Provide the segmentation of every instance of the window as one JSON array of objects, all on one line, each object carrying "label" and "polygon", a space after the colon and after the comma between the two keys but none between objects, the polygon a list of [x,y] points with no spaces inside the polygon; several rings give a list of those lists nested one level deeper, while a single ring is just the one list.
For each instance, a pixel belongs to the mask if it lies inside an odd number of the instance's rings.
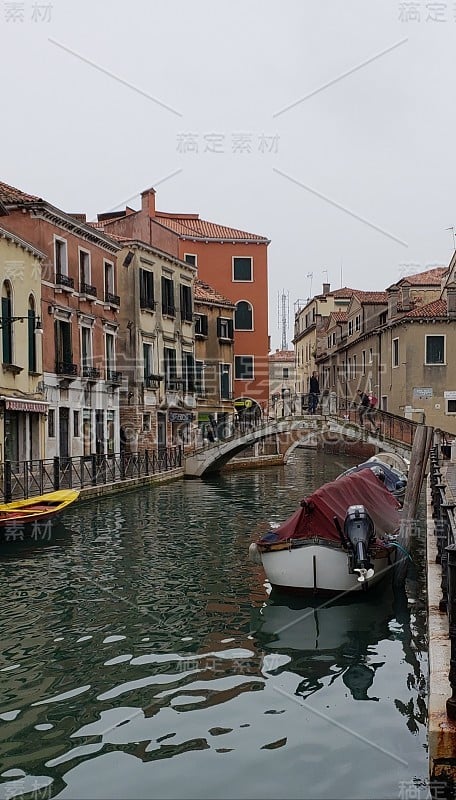
[{"label": "window", "polygon": [[349,320],[348,325],[348,335],[350,336],[353,334],[354,326],[353,320]]},{"label": "window", "polygon": [[192,294],[191,287],[187,285],[181,284],[180,289],[181,317],[182,321],[192,322],[193,318],[193,307]]},{"label": "window", "polygon": [[335,346],[337,342],[337,336],[336,332],[333,332],[332,337],[332,345]]},{"label": "window", "polygon": [[175,316],[174,291],[174,285],[172,279],[167,278],[162,276],[161,280],[162,292],[162,314],[170,316]]},{"label": "window", "polygon": [[350,356],[348,359],[347,377],[349,381],[352,377],[352,360]]},{"label": "window", "polygon": [[153,272],[141,268],[139,271],[140,293],[140,309],[155,309],[154,294],[154,277]]},{"label": "window", "polygon": [[365,375],[366,371],[366,352],[364,349],[362,352],[362,375]]},{"label": "window", "polygon": [[436,364],[445,364],[445,335],[426,335],[426,358],[425,362],[427,365]]},{"label": "window", "polygon": [[205,366],[203,361],[195,361],[195,391],[197,395],[202,396],[205,394],[204,379],[204,370]]},{"label": "window", "polygon": [[185,262],[194,266],[197,266],[197,255],[195,254],[184,253],[184,260]]},{"label": "window", "polygon": [[327,343],[329,349],[331,346],[331,336],[328,336],[327,339]]},{"label": "window", "polygon": [[208,336],[208,319],[207,315],[201,315],[199,314],[195,316],[195,336]]},{"label": "window", "polygon": [[57,373],[61,374],[73,366],[72,361],[73,361],[71,331],[71,325],[69,322],[58,319],[55,322],[55,339],[56,361],[56,369]]},{"label": "window", "polygon": [[399,340],[400,339],[396,338],[392,340],[392,367],[398,367],[399,365]]},{"label": "window", "polygon": [[371,364],[373,363],[373,349],[371,348],[369,348],[369,359],[368,363]]},{"label": "window", "polygon": [[114,295],[114,266],[112,262],[104,261],[104,281],[105,297],[105,301],[109,302]]},{"label": "window", "polygon": [[449,414],[456,414],[456,400],[452,399],[446,400],[447,404],[447,409],[446,413]]},{"label": "window", "polygon": [[142,423],[142,428],[143,432],[150,432],[151,430],[151,412],[147,412],[143,414]]},{"label": "window", "polygon": [[169,348],[164,348],[164,357],[165,379],[165,385],[167,389],[175,389],[175,384],[177,376],[176,365],[176,350]]},{"label": "window", "polygon": [[222,400],[229,400],[231,397],[231,364],[220,364],[220,396]]},{"label": "window", "polygon": [[233,257],[233,281],[243,281],[252,282],[253,279],[252,274],[252,257]]},{"label": "window", "polygon": [[3,346],[2,360],[3,364],[12,364],[13,349],[12,334],[12,324],[10,320],[12,316],[12,310],[11,287],[8,281],[5,281],[3,285],[2,296],[2,348]]},{"label": "window", "polygon": [[288,379],[289,375],[289,370],[287,367],[283,367],[285,368],[282,368],[282,378],[284,379]]},{"label": "window", "polygon": [[183,352],[182,357],[182,368],[183,388],[185,392],[194,392],[194,358],[192,353]]},{"label": "window", "polygon": [[29,298],[28,317],[28,371],[32,373],[36,372],[37,367],[36,348],[36,336],[35,332],[36,324],[36,319],[34,298],[31,294]]},{"label": "window", "polygon": [[91,328],[83,326],[81,329],[81,367],[86,368],[91,367],[92,363],[92,332]]},{"label": "window", "polygon": [[222,339],[233,340],[233,320],[221,317],[217,317],[217,338]]},{"label": "window", "polygon": [[73,413],[73,435],[76,439],[80,437],[80,414],[79,410],[74,410]]},{"label": "window", "polygon": [[235,356],[235,379],[242,380],[248,380],[253,379],[253,375],[254,361],[253,356],[243,355],[245,356]]},{"label": "window", "polygon": [[357,374],[357,357],[355,354],[353,357],[353,377],[356,378]]},{"label": "window", "polygon": [[246,301],[239,301],[236,305],[234,320],[235,328],[238,330],[253,330],[253,314],[252,305]]},{"label": "window", "polygon": [[149,343],[143,342],[143,359],[144,379],[146,383],[149,380],[151,375],[154,373],[153,366],[153,345]]},{"label": "window", "polygon": [[355,331],[358,332],[360,331],[361,327],[361,316],[359,315],[358,314],[355,318]]},{"label": "window", "polygon": [[91,413],[90,409],[83,409],[83,445],[84,455],[90,455],[92,450],[92,432]]},{"label": "window", "polygon": [[112,372],[115,371],[115,338],[113,334],[109,333],[105,333],[105,350],[106,372],[106,378],[109,380],[112,376]]},{"label": "window", "polygon": [[66,240],[57,238],[56,237],[54,241],[55,261],[55,269],[56,275],[63,275],[68,276],[68,267],[67,244]]},{"label": "window", "polygon": [[55,437],[55,410],[53,409],[49,409],[48,412],[48,435],[51,439]]},{"label": "window", "polygon": [[79,270],[80,292],[85,293],[87,292],[87,288],[90,284],[90,253],[83,250],[79,250]]}]

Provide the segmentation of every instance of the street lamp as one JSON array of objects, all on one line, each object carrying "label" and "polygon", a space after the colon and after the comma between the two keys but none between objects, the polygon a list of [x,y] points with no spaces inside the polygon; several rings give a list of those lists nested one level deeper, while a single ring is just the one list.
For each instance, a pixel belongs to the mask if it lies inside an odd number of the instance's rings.
[{"label": "street lamp", "polygon": [[[8,326],[17,321],[24,322],[24,320],[28,320],[30,318],[27,316],[18,316],[6,317],[0,316],[0,329],[4,327]],[[35,325],[34,329],[37,334],[43,334],[43,329],[40,317],[35,317]]]}]

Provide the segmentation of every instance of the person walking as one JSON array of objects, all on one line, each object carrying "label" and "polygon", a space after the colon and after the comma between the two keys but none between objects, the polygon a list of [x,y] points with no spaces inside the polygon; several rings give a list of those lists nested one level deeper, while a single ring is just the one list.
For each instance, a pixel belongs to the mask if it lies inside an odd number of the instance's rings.
[{"label": "person walking", "polygon": [[316,414],[316,410],[319,402],[320,390],[318,377],[318,373],[314,371],[310,379],[309,386],[309,414]]},{"label": "person walking", "polygon": [[372,404],[372,399],[376,399],[359,389],[358,394],[360,400],[360,404],[358,409],[360,425],[364,426],[366,419],[370,424],[371,428],[375,431],[377,431],[375,423],[375,404]]}]

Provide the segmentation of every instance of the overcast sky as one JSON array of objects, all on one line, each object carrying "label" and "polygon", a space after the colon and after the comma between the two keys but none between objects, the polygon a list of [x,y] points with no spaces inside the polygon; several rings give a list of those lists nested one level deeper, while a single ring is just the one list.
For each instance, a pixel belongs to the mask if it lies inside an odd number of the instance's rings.
[{"label": "overcast sky", "polygon": [[0,1],[0,30],[3,62],[1,147],[3,158],[2,180],[40,196],[70,212],[85,212],[93,219],[97,212],[139,204],[141,190],[154,185],[160,211],[198,212],[202,218],[269,236],[270,330],[273,348],[281,344],[277,313],[279,291],[289,292],[291,321],[296,300],[320,292],[322,282],[380,291],[408,273],[448,264],[453,248],[452,232],[444,229],[456,224],[455,202],[456,102],[455,82],[456,2],[379,0],[283,0],[279,3],[268,0],[170,0],[167,4],[146,0]]}]

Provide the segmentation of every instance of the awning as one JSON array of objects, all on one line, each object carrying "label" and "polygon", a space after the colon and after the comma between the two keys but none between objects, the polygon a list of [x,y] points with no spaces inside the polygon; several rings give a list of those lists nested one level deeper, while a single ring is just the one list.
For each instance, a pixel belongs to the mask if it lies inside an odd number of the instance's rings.
[{"label": "awning", "polygon": [[6,410],[18,411],[22,412],[46,414],[48,411],[48,403],[44,402],[14,398],[9,398],[3,397],[2,400],[4,400]]}]

